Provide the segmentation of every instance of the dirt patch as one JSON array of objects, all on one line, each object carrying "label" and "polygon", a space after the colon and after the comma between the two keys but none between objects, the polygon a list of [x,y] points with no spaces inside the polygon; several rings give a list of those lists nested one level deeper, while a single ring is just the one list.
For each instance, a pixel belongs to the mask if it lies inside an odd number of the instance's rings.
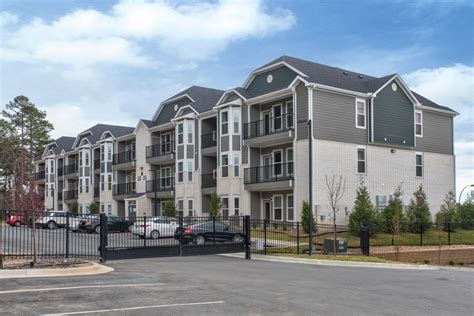
[{"label": "dirt patch", "polygon": [[31,260],[24,259],[20,259],[8,260],[3,262],[3,269],[28,269],[32,268],[37,269],[50,269],[69,268],[73,268],[91,266],[92,263],[79,259],[67,258],[69,259],[42,259],[38,261],[34,267],[31,266]]},{"label": "dirt patch", "polygon": [[395,246],[385,246],[371,247],[370,250],[371,254],[388,260],[407,262],[411,262],[441,265],[455,265],[472,266],[474,263],[474,246],[453,245],[451,246],[443,246],[440,251],[439,246],[400,246],[398,253]]},{"label": "dirt patch", "polygon": [[[412,251],[431,251],[436,250],[436,251],[440,248],[437,246],[399,246],[399,251],[401,252]],[[376,254],[374,253],[379,253],[392,252],[396,251],[396,247],[394,246],[371,246],[370,248],[370,252]],[[450,249],[474,249],[474,246],[470,245],[452,245],[450,246],[442,246],[441,250]]]}]

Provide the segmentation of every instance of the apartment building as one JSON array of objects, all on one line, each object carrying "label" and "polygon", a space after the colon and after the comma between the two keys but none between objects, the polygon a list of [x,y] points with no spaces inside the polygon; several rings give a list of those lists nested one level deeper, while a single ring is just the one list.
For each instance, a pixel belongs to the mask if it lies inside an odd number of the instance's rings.
[{"label": "apartment building", "polygon": [[[455,159],[453,151],[453,119],[458,113],[410,90],[400,76],[395,74],[379,78],[287,56],[283,56],[252,71],[241,86],[226,91],[193,86],[162,101],[150,121],[142,118],[134,128],[123,128],[109,137],[86,142],[79,135],[69,150],[52,147],[51,157],[56,157],[55,163],[65,165],[62,183],[56,181],[54,187],[73,188],[77,195],[72,194],[62,199],[63,205],[73,198],[87,209],[87,203],[94,198],[93,193],[75,190],[80,187],[102,184],[109,190],[100,189],[96,198],[101,204],[101,211],[124,216],[160,215],[165,201],[174,201],[180,214],[187,216],[207,215],[209,196],[215,192],[223,198],[222,216],[250,214],[252,218],[292,221],[299,221],[303,201],[309,201],[309,181],[312,180],[313,209],[322,223],[331,221],[325,177],[342,176],[347,184],[341,203],[337,221],[346,222],[353,205],[358,184],[363,178],[376,205],[383,208],[397,186],[403,182],[404,202],[408,203],[412,193],[420,183],[425,187],[432,213],[437,213],[446,193],[455,187]],[[103,152],[107,153],[103,172],[95,174],[87,168],[85,159],[96,159]],[[69,165],[82,160],[83,172],[77,171],[77,177],[65,178]],[[46,170],[48,154],[37,165],[38,172]],[[55,141],[66,147],[71,138]],[[91,149],[89,158],[82,152],[88,145]],[[92,172],[94,176],[87,182],[87,175]],[[45,172],[44,179],[55,179],[54,175],[48,177]],[[64,161],[57,161],[59,155]]]}]

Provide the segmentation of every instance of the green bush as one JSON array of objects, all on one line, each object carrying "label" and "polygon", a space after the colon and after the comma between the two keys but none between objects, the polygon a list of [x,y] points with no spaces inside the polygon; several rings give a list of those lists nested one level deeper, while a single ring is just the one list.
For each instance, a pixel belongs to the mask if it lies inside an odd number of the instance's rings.
[{"label": "green bush", "polygon": [[274,222],[272,223],[274,230],[277,230],[279,226],[279,223],[278,222]]},{"label": "green bush", "polygon": [[176,217],[177,211],[176,205],[175,204],[173,200],[167,200],[169,201],[165,201],[163,205],[162,215],[168,217]]},{"label": "green bush", "polygon": [[304,201],[303,204],[301,215],[301,222],[303,230],[305,234],[309,234],[310,230],[310,223],[312,223],[312,230],[314,234],[317,231],[316,222],[314,215],[312,212],[310,214],[310,207],[308,202]]},{"label": "green bush", "polygon": [[357,194],[353,209],[349,217],[349,226],[352,233],[359,236],[361,225],[366,225],[371,226],[370,233],[376,233],[377,229],[378,212],[370,200],[370,196],[366,186],[361,182],[357,190]]},{"label": "green bush", "polygon": [[218,194],[214,193],[212,193],[210,197],[208,202],[209,206],[209,218],[215,218],[219,216],[220,215],[220,211],[222,207],[223,203],[222,199]]},{"label": "green bush", "polygon": [[414,193],[407,210],[407,218],[409,223],[408,228],[410,231],[416,233],[422,231],[426,231],[431,225],[431,216],[428,205],[426,195],[421,184]]},{"label": "green bush", "polygon": [[405,220],[405,215],[403,211],[403,203],[402,199],[403,193],[401,185],[399,185],[396,189],[391,200],[390,200],[388,204],[383,210],[380,215],[380,222],[382,230],[387,233],[395,233],[402,231],[402,224]]},{"label": "green bush", "polygon": [[256,223],[252,223],[252,229],[255,230],[256,230],[257,226],[257,224]]},{"label": "green bush", "polygon": [[95,201],[90,204],[89,209],[91,214],[99,214],[99,204]]},{"label": "green bush", "polygon": [[472,200],[471,199],[467,199],[463,204],[459,205],[458,204],[457,211],[455,216],[455,220],[462,228],[469,229],[473,229],[474,227],[474,204]]},{"label": "green bush", "polygon": [[68,208],[69,212],[73,214],[73,215],[77,215],[78,214],[78,210],[79,206],[78,207],[78,202],[79,201],[76,200],[72,201],[69,205],[68,203]]}]

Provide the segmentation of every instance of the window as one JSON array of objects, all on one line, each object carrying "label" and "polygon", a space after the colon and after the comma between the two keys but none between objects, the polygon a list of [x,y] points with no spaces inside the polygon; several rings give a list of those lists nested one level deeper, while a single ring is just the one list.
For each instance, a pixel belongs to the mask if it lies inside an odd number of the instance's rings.
[{"label": "window", "polygon": [[189,200],[188,201],[188,216],[193,216],[194,212],[193,205],[193,200],[191,199]]},{"label": "window", "polygon": [[108,208],[107,211],[108,215],[111,215],[112,213],[112,205],[110,204],[108,204]]},{"label": "window", "polygon": [[105,213],[104,212],[105,207],[104,204],[101,204],[101,213]]},{"label": "window", "polygon": [[293,111],[293,103],[292,101],[288,101],[287,103],[286,101],[287,113],[287,126],[288,128],[292,128],[294,124]]},{"label": "window", "polygon": [[82,189],[83,183],[82,179],[80,179],[79,189],[79,193],[82,193]]},{"label": "window", "polygon": [[223,111],[222,113],[221,111],[221,135],[227,135],[228,133],[228,113],[227,111]]},{"label": "window", "polygon": [[222,177],[228,177],[228,155],[226,154],[224,155],[222,155],[222,160],[221,164],[222,170]]},{"label": "window", "polygon": [[280,104],[278,105],[273,106],[273,129],[276,131],[278,131],[282,129],[282,105]]},{"label": "window", "polygon": [[179,123],[177,128],[178,132],[177,130],[178,138],[178,144],[183,144],[183,123]]},{"label": "window", "polygon": [[86,213],[89,214],[90,214],[90,206],[88,205],[84,208],[86,208]]},{"label": "window", "polygon": [[183,200],[178,200],[178,214],[179,216],[183,216],[184,202]]},{"label": "window", "polygon": [[223,219],[228,219],[229,213],[229,199],[226,197],[222,199],[222,213]]},{"label": "window", "polygon": [[282,220],[282,196],[278,195],[273,197],[274,218],[276,220]]},{"label": "window", "polygon": [[423,123],[422,112],[420,111],[415,111],[415,130],[416,136],[422,137],[423,133],[423,129],[422,127]]},{"label": "window", "polygon": [[235,216],[239,216],[240,214],[240,198],[238,197],[234,197],[234,214]]},{"label": "window", "polygon": [[83,154],[82,151],[79,153],[79,166],[82,166],[82,161],[83,163],[82,158]]},{"label": "window", "polygon": [[360,99],[356,99],[356,127],[359,128],[365,129],[366,127],[366,105],[365,100]]},{"label": "window", "polygon": [[161,152],[164,153],[170,153],[172,149],[171,146],[172,146],[171,139],[171,133],[161,134]]},{"label": "window", "polygon": [[85,166],[89,166],[89,153],[87,150],[85,153]]},{"label": "window", "polygon": [[171,186],[171,167],[165,167],[167,168],[162,168],[161,171],[160,175],[161,177],[161,187],[166,188],[172,187]]},{"label": "window", "polygon": [[358,146],[357,149],[357,167],[358,173],[366,173],[366,151],[365,147]]},{"label": "window", "polygon": [[183,162],[178,162],[178,182],[183,182]]},{"label": "window", "polygon": [[105,180],[105,176],[103,175],[101,175],[101,188],[102,192],[104,189],[105,183],[104,185]]},{"label": "window", "polygon": [[108,175],[108,189],[109,191],[112,190],[112,176],[110,175]]},{"label": "window", "polygon": [[193,161],[188,161],[188,171],[187,169],[188,173],[187,173],[188,175],[188,182],[192,182],[193,178]]},{"label": "window", "polygon": [[50,160],[50,173],[54,173],[54,160]]},{"label": "window", "polygon": [[186,120],[187,136],[187,143],[189,144],[193,144],[193,121],[188,120],[187,122]]},{"label": "window", "polygon": [[239,134],[240,132],[240,109],[238,108],[234,108],[232,112],[233,118],[233,133],[235,134]]},{"label": "window", "polygon": [[85,192],[88,193],[89,193],[89,178],[86,178],[85,181]]},{"label": "window", "polygon": [[273,156],[274,172],[274,176],[278,176],[282,175],[282,151],[280,150],[273,152]]},{"label": "window", "polygon": [[287,148],[287,176],[292,176],[293,174],[293,149],[291,148]]},{"label": "window", "polygon": [[104,162],[105,152],[105,146],[103,145],[102,144],[100,148],[101,158],[101,162]]},{"label": "window", "polygon": [[113,145],[109,144],[107,146],[107,159],[108,161],[112,161],[112,146]]},{"label": "window", "polygon": [[81,204],[79,207],[79,213],[82,214],[83,214],[83,207]]},{"label": "window", "polygon": [[423,154],[420,153],[416,153],[416,177],[423,177]]},{"label": "window", "polygon": [[288,221],[293,221],[294,219],[294,202],[293,195],[287,195],[287,215]]},{"label": "window", "polygon": [[234,153],[233,156],[233,167],[234,177],[239,177],[240,175],[240,157],[239,153]]}]

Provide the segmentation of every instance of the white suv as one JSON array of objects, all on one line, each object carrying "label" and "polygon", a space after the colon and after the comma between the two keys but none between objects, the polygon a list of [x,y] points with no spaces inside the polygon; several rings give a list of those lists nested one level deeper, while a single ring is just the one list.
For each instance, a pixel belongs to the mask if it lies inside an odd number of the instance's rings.
[{"label": "white suv", "polygon": [[130,227],[130,231],[141,238],[145,238],[145,227],[146,229],[146,238],[157,239],[161,237],[170,237],[174,235],[177,225],[176,219],[167,217],[153,217],[151,218],[147,218],[146,224],[142,221],[136,222]]},{"label": "white suv", "polygon": [[43,216],[39,217],[36,221],[36,226],[43,228],[52,229],[54,229],[60,227],[64,227],[66,226],[67,216],[67,212],[63,211],[46,211]]}]

